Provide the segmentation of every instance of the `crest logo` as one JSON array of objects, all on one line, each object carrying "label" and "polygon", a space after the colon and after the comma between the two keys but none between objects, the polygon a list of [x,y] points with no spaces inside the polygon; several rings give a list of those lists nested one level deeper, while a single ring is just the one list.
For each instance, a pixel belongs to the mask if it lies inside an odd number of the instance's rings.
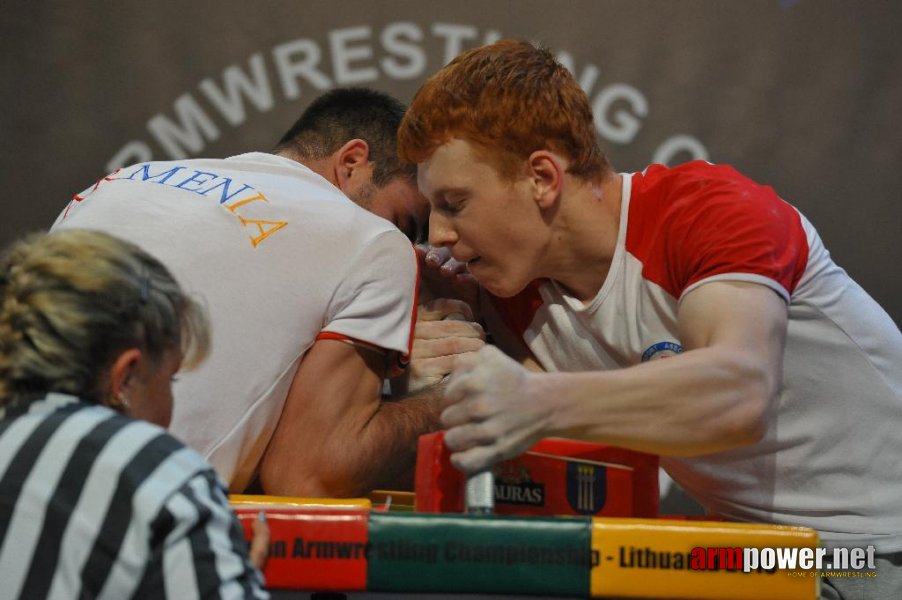
[{"label": "crest logo", "polygon": [[528,470],[525,466],[508,463],[501,463],[495,470],[494,494],[496,503],[520,505],[541,506],[545,505],[544,485],[533,481]]},{"label": "crest logo", "polygon": [[606,500],[606,467],[590,464],[570,462],[567,466],[567,482],[566,487],[568,503],[574,511],[580,514],[592,515],[598,513],[605,504]]},{"label": "crest logo", "polygon": [[662,341],[648,347],[643,353],[641,357],[642,362],[664,358],[677,355],[683,351],[682,347],[679,343],[667,341]]}]

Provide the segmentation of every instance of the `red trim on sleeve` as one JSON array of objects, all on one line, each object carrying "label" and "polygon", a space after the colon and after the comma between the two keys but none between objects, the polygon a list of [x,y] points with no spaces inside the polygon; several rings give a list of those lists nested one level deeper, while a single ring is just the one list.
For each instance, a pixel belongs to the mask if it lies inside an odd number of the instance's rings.
[{"label": "red trim on sleeve", "polygon": [[778,197],[772,188],[755,183],[728,166],[712,165],[703,161],[695,161],[672,168],[652,164],[645,172],[633,175],[626,249],[643,264],[643,277],[659,285],[676,299],[692,284],[716,275],[740,273],[762,276],[776,281],[791,294],[804,272],[808,257],[807,237],[797,211]]},{"label": "red trim on sleeve", "polygon": [[316,341],[325,340],[331,340],[347,342],[355,345],[359,345],[367,348],[381,352],[388,352],[389,350],[378,345],[339,333],[325,331],[318,334],[315,339]]},{"label": "red trim on sleeve", "polygon": [[[412,352],[417,314],[419,287],[419,264],[414,250],[414,258],[416,273],[414,284],[412,308],[409,320],[410,326],[406,353],[397,353],[397,361],[389,366],[388,377],[397,377],[405,371]],[[323,340],[330,340],[343,341],[382,352],[394,352],[394,351],[372,343],[339,333],[325,331],[320,333],[315,337],[316,341]]]},{"label": "red trim on sleeve", "polygon": [[410,318],[410,328],[406,354],[399,354],[397,364],[393,366],[388,376],[395,377],[403,374],[409,362],[412,351],[414,340],[415,329],[418,312],[420,277],[420,268],[419,261],[416,254],[416,251],[411,244],[413,252],[416,274],[413,293],[412,312]]}]

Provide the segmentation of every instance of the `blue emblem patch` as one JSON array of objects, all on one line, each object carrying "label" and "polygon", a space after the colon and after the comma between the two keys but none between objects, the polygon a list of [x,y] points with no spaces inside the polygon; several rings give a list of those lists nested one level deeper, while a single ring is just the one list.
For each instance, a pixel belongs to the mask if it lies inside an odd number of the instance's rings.
[{"label": "blue emblem patch", "polygon": [[675,342],[666,341],[662,341],[648,347],[643,353],[641,357],[641,362],[646,362],[650,360],[664,358],[681,353],[683,349],[681,345]]}]

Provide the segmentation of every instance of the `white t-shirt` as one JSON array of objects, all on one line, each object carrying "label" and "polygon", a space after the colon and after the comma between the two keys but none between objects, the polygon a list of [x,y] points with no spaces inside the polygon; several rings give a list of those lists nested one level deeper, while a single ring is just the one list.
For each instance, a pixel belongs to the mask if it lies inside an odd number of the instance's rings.
[{"label": "white t-shirt", "polygon": [[496,310],[510,329],[521,336],[544,368],[560,372],[622,368],[682,352],[676,320],[680,298],[697,286],[719,280],[754,282],[771,288],[788,302],[789,315],[782,390],[762,441],[748,447],[689,459],[661,458],[666,471],[711,512],[736,520],[802,525],[818,529],[827,545],[875,545],[884,553],[902,549],[902,335],[887,313],[832,261],[812,225],[770,189],[745,178],[730,167],[694,162],[670,169],[656,164],[642,172],[624,176],[621,221],[617,246],[609,274],[595,299],[585,305],[552,281],[536,281],[512,299],[492,298]]},{"label": "white t-shirt", "polygon": [[171,432],[204,455],[233,490],[241,490],[249,483],[274,430],[299,361],[316,339],[344,339],[396,352],[405,360],[412,340],[417,274],[416,258],[409,240],[390,223],[358,207],[327,181],[296,161],[264,153],[250,153],[224,159],[203,159],[145,163],[122,168],[74,198],[53,227],[99,229],[136,243],[168,267],[182,286],[206,305],[213,326],[211,355],[198,369],[180,374],[174,386],[175,404]]}]

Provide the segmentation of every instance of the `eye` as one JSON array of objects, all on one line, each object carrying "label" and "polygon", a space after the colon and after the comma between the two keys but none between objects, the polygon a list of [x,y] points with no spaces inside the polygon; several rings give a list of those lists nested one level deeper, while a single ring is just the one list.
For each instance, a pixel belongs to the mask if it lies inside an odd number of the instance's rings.
[{"label": "eye", "polygon": [[451,214],[458,214],[465,206],[468,198],[464,196],[457,196],[450,198],[446,198],[444,202],[444,212]]}]

